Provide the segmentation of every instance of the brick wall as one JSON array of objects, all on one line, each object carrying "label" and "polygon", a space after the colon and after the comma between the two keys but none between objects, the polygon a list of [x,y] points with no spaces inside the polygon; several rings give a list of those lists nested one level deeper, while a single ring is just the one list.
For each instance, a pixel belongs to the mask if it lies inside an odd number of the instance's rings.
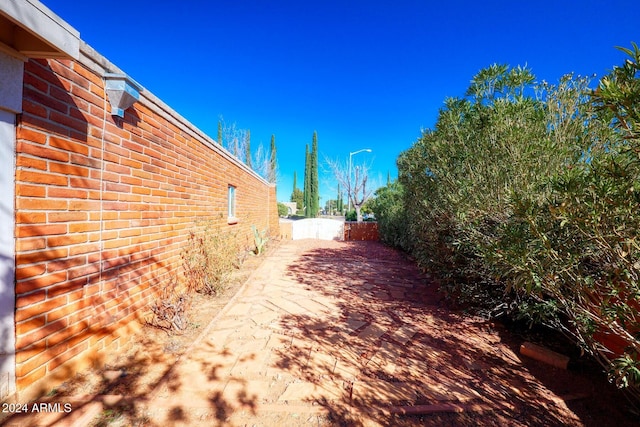
[{"label": "brick wall", "polygon": [[[139,102],[126,111],[124,119],[110,116],[102,75],[118,69],[84,45],[80,61],[50,60],[31,60],[25,64],[23,113],[17,123],[16,172],[16,347],[17,388],[35,395],[90,363],[101,363],[105,351],[114,351],[126,343],[154,292],[173,274],[180,274],[180,251],[196,219],[210,219],[221,231],[232,231],[239,236],[241,245],[249,247],[253,244],[251,224],[261,230],[268,227],[272,236],[279,234],[275,189],[152,95],[144,92]],[[236,187],[237,224],[227,222],[227,192],[229,184]]]},{"label": "brick wall", "polygon": [[379,240],[379,235],[378,226],[377,222],[349,222],[345,222],[344,233],[345,233],[344,240],[348,241],[350,240],[367,241],[371,240],[375,241]]}]

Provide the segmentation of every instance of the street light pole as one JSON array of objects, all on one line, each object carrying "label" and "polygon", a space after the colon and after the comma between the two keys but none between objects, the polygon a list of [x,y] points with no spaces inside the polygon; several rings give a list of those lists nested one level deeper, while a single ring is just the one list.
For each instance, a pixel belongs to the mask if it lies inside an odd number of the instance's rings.
[{"label": "street light pole", "polygon": [[349,184],[348,193],[348,209],[347,213],[349,213],[351,208],[351,200],[350,196],[352,191],[352,183],[351,179],[352,163],[352,156],[361,152],[372,152],[372,150],[370,149],[362,149],[357,151],[349,153],[349,157],[348,186]]}]

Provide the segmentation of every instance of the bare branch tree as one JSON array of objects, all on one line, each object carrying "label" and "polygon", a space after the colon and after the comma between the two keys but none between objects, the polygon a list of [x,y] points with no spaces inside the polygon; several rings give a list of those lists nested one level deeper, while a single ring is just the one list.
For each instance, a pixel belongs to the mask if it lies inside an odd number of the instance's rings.
[{"label": "bare branch tree", "polygon": [[330,172],[334,177],[339,185],[347,194],[347,196],[353,207],[355,208],[358,222],[362,221],[361,208],[371,197],[376,187],[369,181],[369,172],[371,168],[371,163],[362,163],[352,166],[350,174],[348,163],[345,163],[325,157],[325,162],[328,167]]},{"label": "bare branch tree", "polygon": [[247,145],[249,142],[249,130],[245,129],[240,129],[235,122],[231,123],[226,123],[221,116],[218,122],[222,124],[219,128],[219,133],[221,136],[221,141],[217,142],[227,149],[230,153],[241,161],[245,163],[247,162]]},{"label": "bare branch tree", "polygon": [[273,183],[277,182],[278,175],[277,164],[276,162],[274,170],[273,167],[270,151],[266,149],[262,142],[257,146],[257,148],[254,152],[252,163],[253,170],[269,182]]},{"label": "bare branch tree", "polygon": [[239,160],[244,163],[269,182],[276,183],[278,176],[277,163],[269,150],[260,142],[254,150],[250,145],[250,130],[246,129],[240,129],[235,122],[228,124],[220,115],[218,129],[218,143],[228,150],[234,156]]}]

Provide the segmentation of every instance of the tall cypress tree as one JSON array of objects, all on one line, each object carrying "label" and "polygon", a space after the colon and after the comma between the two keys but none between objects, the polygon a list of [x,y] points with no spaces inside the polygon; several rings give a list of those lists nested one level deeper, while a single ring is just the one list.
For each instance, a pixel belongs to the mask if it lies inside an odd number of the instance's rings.
[{"label": "tall cypress tree", "polygon": [[217,139],[217,143],[220,145],[222,145],[222,124],[220,120],[218,122]]},{"label": "tall cypress tree", "polygon": [[338,184],[338,188],[336,202],[336,210],[341,213],[342,213],[343,205],[341,187],[340,189],[340,184]]},{"label": "tall cypress tree", "polygon": [[314,130],[312,144],[312,149],[310,155],[310,199],[311,209],[310,214],[312,217],[316,217],[320,207],[320,203],[319,199],[320,195],[319,191],[318,168],[318,155],[317,136],[317,132]]},{"label": "tall cypress tree", "polygon": [[275,135],[272,134],[271,138],[270,155],[270,159],[269,168],[270,166],[269,175],[269,180],[271,183],[275,183],[277,178],[276,176],[277,166],[276,148],[275,139]]},{"label": "tall cypress tree", "polygon": [[305,146],[305,165],[304,188],[303,197],[304,209],[304,213],[305,217],[310,217],[310,161],[309,148],[307,143]]}]

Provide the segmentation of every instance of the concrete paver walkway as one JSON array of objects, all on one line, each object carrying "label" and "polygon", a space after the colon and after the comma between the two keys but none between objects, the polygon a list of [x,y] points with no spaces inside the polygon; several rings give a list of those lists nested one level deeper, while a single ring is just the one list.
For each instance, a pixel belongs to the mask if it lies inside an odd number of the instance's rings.
[{"label": "concrete paver walkway", "polygon": [[123,410],[131,416],[125,420],[110,420],[108,425],[181,426],[423,426],[464,425],[472,426],[625,425],[626,418],[604,396],[604,386],[581,374],[580,368],[561,370],[517,355],[521,341],[496,323],[458,313],[441,304],[435,285],[401,254],[376,242],[347,242],[307,240],[288,242],[271,251],[240,290],[165,375],[150,394],[127,396],[116,395],[72,396],[74,411],[69,416],[29,414],[10,418],[7,425],[24,426],[41,425],[70,426],[105,425],[105,419],[95,420],[97,414]]},{"label": "concrete paver walkway", "polygon": [[[260,425],[299,425],[306,420],[315,425],[323,420],[344,421],[356,419],[376,424],[377,412],[372,409],[403,405],[457,403],[477,400],[481,395],[471,387],[461,387],[435,375],[434,366],[438,363],[439,351],[424,338],[430,328],[447,326],[436,324],[433,314],[437,305],[426,311],[424,307],[437,302],[423,275],[395,251],[386,250],[384,258],[371,258],[367,252],[372,246],[355,243],[308,241],[301,243],[285,243],[261,265],[241,292],[204,334],[158,388],[148,406],[147,417],[157,425],[194,425],[211,424],[248,425],[257,420]],[[386,249],[378,244],[377,251]]]}]

